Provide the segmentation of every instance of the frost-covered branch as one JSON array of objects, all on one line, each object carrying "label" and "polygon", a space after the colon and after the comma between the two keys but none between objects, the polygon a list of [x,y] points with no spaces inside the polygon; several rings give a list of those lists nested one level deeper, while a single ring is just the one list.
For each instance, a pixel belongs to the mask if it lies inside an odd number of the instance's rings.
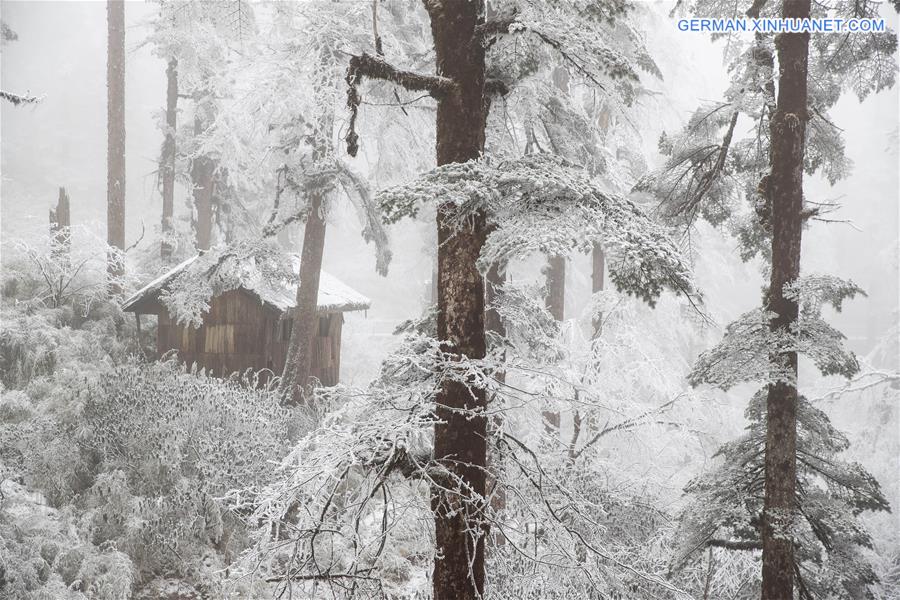
[{"label": "frost-covered branch", "polygon": [[423,175],[413,182],[383,191],[377,195],[386,220],[393,223],[406,216],[415,216],[423,205],[439,199],[443,210],[453,210],[452,218],[461,230],[476,211],[485,211],[495,226],[485,244],[479,264],[485,272],[492,264],[500,264],[537,252],[553,255],[576,251],[590,251],[595,243],[601,244],[609,257],[610,277],[619,290],[632,294],[652,304],[666,288],[690,296],[694,293],[689,269],[680,252],[661,227],[654,223],[645,212],[630,200],[607,193],[573,164],[553,155],[535,154],[493,165],[487,161],[445,165]]},{"label": "frost-covered branch", "polygon": [[692,385],[707,383],[726,390],[741,382],[753,381],[770,383],[779,382],[793,383],[793,371],[779,358],[788,353],[795,352],[809,356],[824,375],[837,374],[850,377],[859,372],[859,364],[854,354],[843,347],[845,336],[825,322],[821,315],[822,305],[826,303],[839,310],[844,300],[864,293],[856,284],[831,276],[814,275],[801,278],[785,286],[785,297],[796,300],[800,305],[800,316],[788,329],[771,330],[770,323],[774,315],[762,308],[747,312],[728,326],[721,342],[712,349],[700,355],[688,377]]},{"label": "frost-covered branch", "polygon": [[[273,483],[262,493],[256,517],[263,524],[245,568],[259,568],[268,581],[309,594],[314,580],[340,598],[413,594],[433,565],[431,498],[436,489],[456,510],[464,511],[467,534],[503,541],[492,547],[489,579],[505,591],[531,589],[553,573],[553,588],[586,595],[632,589],[666,597],[680,597],[679,585],[666,579],[660,561],[647,561],[609,530],[629,527],[618,510],[629,502],[591,478],[574,474],[592,468],[599,455],[584,451],[575,468],[564,447],[524,430],[515,431],[507,421],[520,410],[537,409],[547,402],[570,403],[583,412],[586,436],[605,428],[604,440],[645,423],[650,427],[658,411],[640,405],[606,413],[608,417],[624,426],[596,427],[605,401],[596,396],[618,393],[586,389],[598,384],[575,368],[559,367],[568,340],[542,303],[535,289],[510,283],[497,294],[497,308],[506,323],[506,333],[483,360],[449,354],[435,337],[435,316],[432,312],[397,329],[406,336],[384,362],[379,377],[365,389],[342,386],[319,389],[317,403],[323,413],[317,428],[305,435],[275,473]],[[494,428],[489,441],[492,458],[480,468],[490,483],[484,496],[475,496],[455,474],[453,458],[438,461],[433,456],[434,401],[446,380],[485,390],[492,400],[487,406]],[[622,349],[613,324],[607,329],[612,353]],[[584,364],[598,360],[584,340]],[[457,409],[474,418],[482,409]]]},{"label": "frost-covered branch", "polygon": [[[515,10],[492,17],[476,28],[476,34],[480,37],[482,45],[487,48],[494,46],[501,37],[508,35],[530,35],[541,44],[550,48],[573,70],[601,90],[611,91],[611,82],[617,80],[628,80],[636,83],[639,78],[634,64],[623,55],[622,51],[634,41],[627,24],[620,18],[626,10],[624,3],[598,3],[587,6],[574,5],[563,11],[556,10],[551,13],[542,3],[527,0],[518,4]],[[659,72],[652,60],[641,51],[635,65],[657,76]],[[608,27],[614,22],[617,27]]]},{"label": "frost-covered branch", "polygon": [[347,195],[352,201],[364,226],[362,233],[364,239],[375,243],[376,253],[376,271],[386,277],[392,254],[387,233],[383,225],[381,216],[377,205],[373,199],[368,185],[364,178],[351,169],[347,163],[341,160],[337,160],[338,177]]},{"label": "frost-covered branch", "polygon": [[[795,556],[796,568],[803,572],[812,597],[818,597],[836,589],[863,588],[877,580],[862,549],[871,547],[871,537],[856,517],[861,511],[888,511],[889,505],[876,479],[858,464],[843,460],[839,455],[849,447],[849,440],[832,425],[827,415],[801,396],[797,403],[797,513],[788,517],[791,536],[797,549]],[[721,466],[695,479],[687,486],[686,491],[695,495],[695,501],[683,511],[679,535],[680,555],[676,568],[697,557],[698,550],[710,546],[732,550],[755,550],[760,548],[760,523],[763,507],[763,478],[766,437],[766,391],[762,390],[753,397],[746,412],[750,424],[746,435],[722,446],[716,454],[724,459]]]}]

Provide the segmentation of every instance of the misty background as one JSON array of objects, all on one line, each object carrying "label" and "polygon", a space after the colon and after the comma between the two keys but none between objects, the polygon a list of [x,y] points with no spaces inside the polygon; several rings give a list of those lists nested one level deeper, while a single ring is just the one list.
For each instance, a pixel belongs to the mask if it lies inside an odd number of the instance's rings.
[{"label": "misty background", "polygon": [[[100,240],[106,238],[107,112],[106,99],[107,15],[104,1],[1,1],[0,17],[19,37],[0,48],[0,82],[5,90],[42,97],[38,104],[18,106],[0,102],[0,253],[16,240],[47,237],[48,212],[56,203],[60,186],[70,195],[75,244],[91,244],[90,230]],[[804,190],[808,200],[839,203],[839,208],[803,231],[802,273],[826,273],[858,283],[869,295],[846,303],[840,314],[826,307],[824,318],[847,336],[847,345],[871,370],[900,371],[900,89],[896,86],[861,101],[846,92],[828,115],[843,132],[847,157],[854,163],[850,175],[832,186],[820,176],[804,176]],[[432,303],[432,274],[435,258],[433,224],[409,219],[388,227],[393,257],[387,277],[376,274],[374,248],[362,239],[358,217],[348,202],[334,202],[329,212],[323,269],[371,299],[371,309],[344,315],[341,382],[363,387],[377,375],[382,361],[400,341],[392,332],[401,321],[417,317]],[[130,265],[158,252],[162,200],[157,178],[166,95],[166,64],[146,41],[159,8],[155,2],[126,1],[126,246],[137,245],[129,253]],[[651,84],[652,92],[641,99],[642,113],[655,116],[640,123],[641,144],[650,169],[663,164],[656,146],[661,133],[678,131],[700,103],[717,100],[729,84],[720,43],[701,33],[679,32],[669,13],[675,1],[647,1],[653,10],[645,31],[646,43],[664,78]],[[759,305],[768,276],[760,259],[741,263],[735,238],[702,222],[690,238],[696,281],[714,323],[702,338],[708,344],[690,347],[690,360],[720,339],[726,324]],[[897,441],[866,437],[872,423],[881,418],[876,432],[900,433],[900,411],[895,407],[874,418],[869,407],[847,402],[828,407],[837,428],[852,432],[854,456],[879,457],[869,464],[895,508],[900,500],[899,457],[889,455]],[[743,385],[728,392],[710,391],[713,400],[699,408],[718,420],[718,439],[702,438],[702,456],[692,456],[665,483],[677,497],[688,479],[708,463],[722,440],[739,436],[745,427],[744,408],[755,386]],[[567,260],[565,317],[572,321],[584,311],[591,297],[591,256],[572,254]],[[539,256],[510,267],[511,278],[542,282],[540,269],[547,257]],[[183,219],[190,209],[191,190],[176,182],[175,217]],[[817,396],[839,386],[841,378],[814,378]],[[897,515],[878,515],[871,522],[898,530]],[[377,108],[398,121],[410,118],[399,106]],[[127,295],[160,273],[138,273]],[[676,310],[659,311],[641,325],[658,322],[662,315],[689,318]],[[179,104],[179,122],[186,122],[193,110],[189,101]],[[898,29],[898,16],[886,6],[883,13],[889,27]],[[299,235],[294,231],[291,251],[300,252]],[[660,304],[671,309],[677,301],[665,296]],[[272,189],[262,205],[270,206],[276,190]],[[635,311],[640,319],[649,308]]]}]

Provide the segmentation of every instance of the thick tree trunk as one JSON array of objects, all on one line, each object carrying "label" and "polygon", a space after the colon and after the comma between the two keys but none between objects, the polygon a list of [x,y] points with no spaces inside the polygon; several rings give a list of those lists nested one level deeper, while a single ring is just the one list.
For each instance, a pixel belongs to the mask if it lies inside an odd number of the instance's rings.
[{"label": "thick tree trunk", "polygon": [[162,197],[163,201],[161,223],[161,230],[163,238],[160,249],[162,262],[170,262],[173,250],[170,240],[173,230],[176,145],[175,135],[177,124],[177,103],[178,95],[177,72],[177,61],[174,57],[169,60],[167,69],[166,126],[167,130],[163,147],[161,166],[162,188]]},{"label": "thick tree trunk", "polygon": [[[487,428],[485,391],[455,382],[445,382],[435,401],[436,423],[434,445],[435,459],[461,480],[451,490],[435,487],[431,493],[435,520],[436,554],[433,577],[433,600],[475,600],[483,595],[485,575],[485,537],[488,530],[482,518],[482,499],[486,490]],[[465,162],[479,157],[484,147],[487,104],[484,100],[485,51],[474,31],[484,15],[483,0],[425,3],[430,15],[438,74],[456,81],[457,89],[438,100],[436,132],[437,165]],[[482,358],[485,354],[484,317],[484,282],[475,264],[487,235],[485,215],[475,215],[469,227],[458,230],[439,208],[437,219],[438,243],[438,336],[447,351],[471,358]]]},{"label": "thick tree trunk", "polygon": [[324,252],[326,225],[322,211],[324,199],[319,195],[314,195],[311,200],[310,210],[305,226],[302,249],[296,307],[293,312],[293,322],[288,353],[283,372],[281,389],[287,402],[296,405],[303,403],[307,389],[310,383],[313,343],[318,329],[317,299]]},{"label": "thick tree trunk", "polygon": [[[212,212],[214,188],[215,162],[208,157],[200,155],[194,158],[191,167],[191,174],[194,202],[196,213],[196,220],[194,224],[195,232],[195,244],[198,250],[205,251],[211,247],[213,217]],[[197,114],[194,120],[194,136],[199,136],[204,130],[203,119]],[[198,102],[196,110],[201,111],[201,107]]]},{"label": "thick tree trunk", "polygon": [[124,2],[120,0],[107,0],[108,37],[107,86],[108,111],[107,188],[107,243],[111,247],[108,254],[108,274],[111,280],[109,287],[110,293],[117,294],[122,290],[116,281],[124,272],[123,254],[125,245],[125,99],[125,41]]},{"label": "thick tree trunk", "polygon": [[[605,282],[605,256],[602,247],[599,243],[594,243],[592,249],[591,255],[592,263],[592,293],[596,293],[603,290]],[[592,339],[598,339],[601,333],[603,317],[602,313],[595,315],[592,321]]]},{"label": "thick tree trunk", "polygon": [[[784,298],[783,287],[799,277],[802,229],[804,140],[807,117],[807,70],[809,34],[780,34],[776,39],[779,68],[779,81],[776,111],[771,121],[771,169],[768,187],[772,203],[772,265],[768,307],[775,315],[770,324],[772,330],[785,330],[798,319],[798,303]],[[796,511],[796,419],[797,391],[795,383],[777,383],[769,386],[767,397],[767,429],[765,467],[765,493],[762,529],[763,556],[761,597],[765,600],[793,598],[794,574],[794,548],[790,527]],[[811,0],[783,0],[782,13],[783,18],[809,18]],[[791,352],[777,356],[776,360],[785,361],[795,379],[797,372],[797,353]]]}]

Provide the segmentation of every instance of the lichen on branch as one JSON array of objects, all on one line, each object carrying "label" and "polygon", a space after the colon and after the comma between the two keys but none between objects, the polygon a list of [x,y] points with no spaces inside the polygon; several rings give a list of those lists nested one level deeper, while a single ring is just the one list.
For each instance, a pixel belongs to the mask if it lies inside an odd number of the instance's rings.
[{"label": "lichen on branch", "polygon": [[409,91],[427,91],[431,96],[438,98],[452,92],[456,88],[456,84],[451,79],[435,75],[427,75],[399,69],[380,57],[362,53],[351,58],[345,79],[348,85],[347,98],[347,104],[351,114],[345,139],[347,146],[347,151],[352,157],[357,155],[359,137],[355,130],[355,126],[359,105],[362,101],[362,97],[359,91],[359,86],[365,78],[388,81],[400,86]]}]

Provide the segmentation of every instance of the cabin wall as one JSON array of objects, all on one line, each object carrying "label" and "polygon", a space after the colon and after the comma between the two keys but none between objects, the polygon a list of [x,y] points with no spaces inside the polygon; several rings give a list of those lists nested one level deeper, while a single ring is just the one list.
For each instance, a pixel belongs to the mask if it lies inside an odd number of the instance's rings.
[{"label": "cabin wall", "polygon": [[[188,365],[195,363],[215,376],[225,376],[250,369],[257,370],[269,369],[262,376],[263,381],[281,375],[287,354],[292,324],[292,320],[282,313],[262,303],[254,296],[243,290],[232,290],[213,298],[202,326],[198,328],[179,325],[163,309],[159,315],[157,349],[160,356],[175,349],[181,360]],[[319,329],[313,345],[311,373],[328,387],[339,382],[340,362],[340,342],[343,317],[342,313],[326,313],[319,316]]]}]

